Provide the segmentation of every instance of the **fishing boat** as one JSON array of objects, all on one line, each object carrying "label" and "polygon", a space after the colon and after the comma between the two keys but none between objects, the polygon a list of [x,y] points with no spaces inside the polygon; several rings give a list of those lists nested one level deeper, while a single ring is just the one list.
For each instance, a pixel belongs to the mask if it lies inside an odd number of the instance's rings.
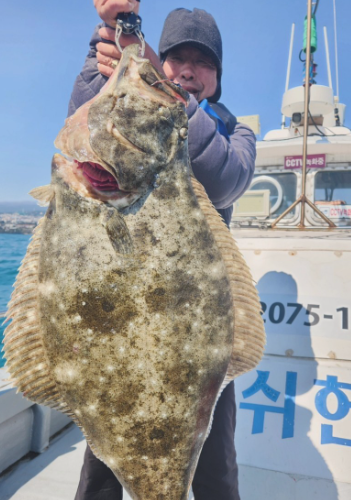
[{"label": "fishing boat", "polygon": [[[301,87],[288,89],[290,65],[289,57],[287,84],[282,103],[283,124],[280,129],[269,131],[258,145],[255,175],[250,189],[236,204],[231,229],[257,283],[267,335],[267,343],[264,357],[258,368],[236,380],[237,416],[236,443],[240,474],[240,490],[243,499],[292,499],[349,500],[351,496],[351,196],[351,130],[344,126],[345,106],[339,102],[339,94],[333,91],[328,60],[329,86],[316,85],[312,45],[305,59],[311,61],[311,68]],[[309,93],[306,105],[306,89]]]},{"label": "fishing boat", "polygon": [[[351,130],[344,126],[345,105],[339,102],[339,93],[333,91],[330,74],[328,86],[318,85],[314,80],[314,65],[303,86],[288,89],[291,55],[290,49],[287,83],[282,105],[283,125],[279,129],[270,131],[258,144],[255,175],[250,189],[235,205],[231,230],[253,274],[260,296],[267,335],[267,344],[264,357],[257,369],[236,379],[237,421],[236,444],[239,467],[239,486],[242,499],[283,500],[350,500],[351,496],[351,257]],[[0,498],[17,500],[62,499],[74,498],[85,445],[80,431],[63,415],[27,401],[6,383],[6,371],[0,368]],[[306,81],[310,83],[308,114],[306,119],[305,99]]]}]

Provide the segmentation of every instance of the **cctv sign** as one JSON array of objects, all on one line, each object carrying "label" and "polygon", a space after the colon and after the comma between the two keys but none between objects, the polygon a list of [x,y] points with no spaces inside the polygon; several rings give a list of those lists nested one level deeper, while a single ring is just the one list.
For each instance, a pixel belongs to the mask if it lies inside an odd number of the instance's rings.
[{"label": "cctv sign", "polygon": [[[325,168],[326,164],[326,154],[317,154],[313,155],[307,155],[307,168],[316,168],[320,169]],[[285,156],[284,167],[286,169],[297,169],[302,168],[303,162],[303,156]]]}]

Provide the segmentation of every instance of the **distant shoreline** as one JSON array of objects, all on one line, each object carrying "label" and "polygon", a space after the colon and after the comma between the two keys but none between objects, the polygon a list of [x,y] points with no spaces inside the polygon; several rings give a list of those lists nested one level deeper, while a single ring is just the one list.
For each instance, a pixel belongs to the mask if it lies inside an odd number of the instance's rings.
[{"label": "distant shoreline", "polygon": [[18,229],[5,230],[1,228],[0,229],[0,234],[16,234],[29,235],[33,234],[34,227],[30,230],[18,228]]}]

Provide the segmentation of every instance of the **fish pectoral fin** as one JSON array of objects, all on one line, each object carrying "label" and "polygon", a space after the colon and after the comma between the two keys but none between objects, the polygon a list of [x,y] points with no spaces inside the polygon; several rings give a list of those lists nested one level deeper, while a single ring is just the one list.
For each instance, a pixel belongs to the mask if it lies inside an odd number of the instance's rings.
[{"label": "fish pectoral fin", "polygon": [[113,210],[106,214],[103,221],[103,225],[107,232],[109,238],[114,249],[117,253],[126,254],[133,252],[133,242],[127,225],[123,217],[115,210]]},{"label": "fish pectoral fin", "polygon": [[48,185],[43,186],[36,188],[35,188],[29,192],[30,195],[38,201],[39,206],[48,206],[55,196],[55,191],[54,187],[50,184]]}]

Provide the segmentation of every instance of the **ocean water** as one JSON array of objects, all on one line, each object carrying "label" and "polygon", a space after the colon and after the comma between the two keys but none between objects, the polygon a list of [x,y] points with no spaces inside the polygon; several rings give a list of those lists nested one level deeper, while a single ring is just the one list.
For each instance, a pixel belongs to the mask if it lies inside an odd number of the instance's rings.
[{"label": "ocean water", "polygon": [[[0,313],[5,312],[13,289],[12,286],[15,281],[20,264],[25,255],[28,244],[30,240],[30,235],[12,234],[0,234]],[[1,351],[2,347],[3,334],[5,327],[3,324],[4,319],[0,318],[0,341]],[[2,352],[0,352],[0,368],[4,365],[5,361]]]}]

